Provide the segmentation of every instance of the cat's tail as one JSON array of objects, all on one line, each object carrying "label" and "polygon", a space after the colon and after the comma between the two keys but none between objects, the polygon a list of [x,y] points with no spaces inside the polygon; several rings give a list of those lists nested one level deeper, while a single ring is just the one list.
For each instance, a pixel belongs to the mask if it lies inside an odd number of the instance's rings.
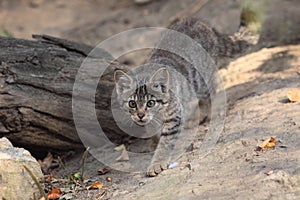
[{"label": "cat's tail", "polygon": [[235,35],[225,35],[220,33],[215,30],[214,31],[218,38],[218,56],[221,57],[225,57],[234,58],[239,57],[251,52],[256,49],[254,47],[258,44],[259,35],[250,30],[249,27],[248,27],[241,25],[238,31],[233,34]]},{"label": "cat's tail", "polygon": [[235,58],[235,57],[243,55],[249,48],[252,44],[245,40],[240,39],[236,39],[234,36],[222,35],[218,33],[216,33],[218,36],[218,47],[217,49],[219,58],[220,57],[224,57]]}]

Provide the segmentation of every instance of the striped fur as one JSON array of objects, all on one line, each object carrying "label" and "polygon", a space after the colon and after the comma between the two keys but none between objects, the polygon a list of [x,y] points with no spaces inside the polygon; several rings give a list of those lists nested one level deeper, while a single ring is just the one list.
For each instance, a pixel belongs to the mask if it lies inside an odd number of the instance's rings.
[{"label": "striped fur", "polygon": [[[210,97],[215,91],[216,86],[213,78],[213,74],[210,74],[211,77],[205,77],[208,71],[213,71],[210,68],[213,63],[202,60],[201,61],[204,66],[201,71],[179,55],[163,50],[159,48],[162,43],[166,41],[170,43],[175,42],[176,38],[169,37],[169,33],[167,31],[162,37],[156,48],[151,53],[144,66],[139,68],[135,71],[135,75],[129,75],[119,70],[115,72],[116,91],[122,108],[127,112],[129,112],[132,119],[137,125],[144,126],[158,118],[163,119],[163,126],[160,140],[156,151],[150,166],[147,171],[147,176],[154,176],[166,169],[170,156],[170,152],[174,147],[174,140],[178,139],[177,135],[186,126],[182,126],[189,120],[193,121],[192,126],[197,126],[199,122],[198,115],[194,114],[197,110],[192,98],[196,97],[201,102],[200,107],[201,115],[203,119],[209,115],[210,101]],[[201,55],[207,54],[216,61],[225,57],[233,57],[237,54],[245,50],[248,45],[243,41],[234,41],[228,36],[219,34],[218,32],[199,21],[194,19],[188,19],[171,25],[169,28],[187,35],[198,43],[203,47],[203,52],[197,52]],[[149,106],[149,101],[155,101],[154,105]],[[176,71],[176,73],[170,73],[170,69]],[[206,57],[204,55],[201,59]]]}]

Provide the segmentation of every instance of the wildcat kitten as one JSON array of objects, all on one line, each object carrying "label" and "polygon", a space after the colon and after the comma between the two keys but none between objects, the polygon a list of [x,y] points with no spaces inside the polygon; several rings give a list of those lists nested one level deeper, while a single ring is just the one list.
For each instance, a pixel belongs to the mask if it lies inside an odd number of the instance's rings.
[{"label": "wildcat kitten", "polygon": [[[144,65],[140,67],[132,74],[126,73],[120,70],[115,71],[114,77],[116,85],[116,89],[117,97],[123,110],[128,113],[134,123],[140,126],[146,126],[153,121],[162,121],[162,127],[158,145],[153,158],[147,172],[147,176],[155,176],[163,170],[167,169],[175,143],[179,135],[183,130],[183,140],[185,137],[183,129],[195,128],[203,119],[209,116],[210,102],[210,95],[215,92],[215,87],[213,77],[204,77],[211,68],[214,63],[201,60],[202,67],[200,73],[195,66],[182,57],[174,53],[159,48],[167,43],[173,44],[176,39],[171,33],[165,32],[156,48],[152,52]],[[211,28],[196,19],[188,19],[176,23],[168,28],[187,35],[200,44],[203,48],[203,52],[197,52],[202,55],[207,54],[216,61],[221,58],[228,57],[232,57],[247,47],[247,43],[243,41],[233,41],[230,37],[220,34]],[[206,57],[204,56],[198,59]]]}]

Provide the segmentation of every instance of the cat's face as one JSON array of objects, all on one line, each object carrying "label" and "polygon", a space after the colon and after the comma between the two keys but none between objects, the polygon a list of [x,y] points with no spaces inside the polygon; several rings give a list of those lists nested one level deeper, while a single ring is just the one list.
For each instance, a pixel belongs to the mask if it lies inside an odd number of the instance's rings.
[{"label": "cat's face", "polygon": [[163,106],[167,104],[169,77],[169,73],[165,68],[161,68],[154,73],[150,78],[142,81],[140,80],[136,80],[121,70],[117,70],[114,75],[116,86],[116,90],[118,97],[120,103],[123,110],[129,114],[134,123],[138,125],[143,126],[153,121],[157,120],[157,116],[161,110]]}]

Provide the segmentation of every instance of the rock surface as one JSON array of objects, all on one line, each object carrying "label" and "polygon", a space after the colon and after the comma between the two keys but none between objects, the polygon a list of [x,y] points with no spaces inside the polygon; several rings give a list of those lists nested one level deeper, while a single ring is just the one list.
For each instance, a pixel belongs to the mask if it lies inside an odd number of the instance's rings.
[{"label": "rock surface", "polygon": [[41,177],[42,173],[40,167],[38,163],[31,155],[26,149],[13,147],[9,140],[4,137],[0,139],[0,199],[15,200],[19,200],[23,199],[25,200],[34,199],[33,193],[38,197],[39,195],[38,190],[32,179],[26,170],[25,171],[24,165],[28,167],[33,173],[37,177]]}]

